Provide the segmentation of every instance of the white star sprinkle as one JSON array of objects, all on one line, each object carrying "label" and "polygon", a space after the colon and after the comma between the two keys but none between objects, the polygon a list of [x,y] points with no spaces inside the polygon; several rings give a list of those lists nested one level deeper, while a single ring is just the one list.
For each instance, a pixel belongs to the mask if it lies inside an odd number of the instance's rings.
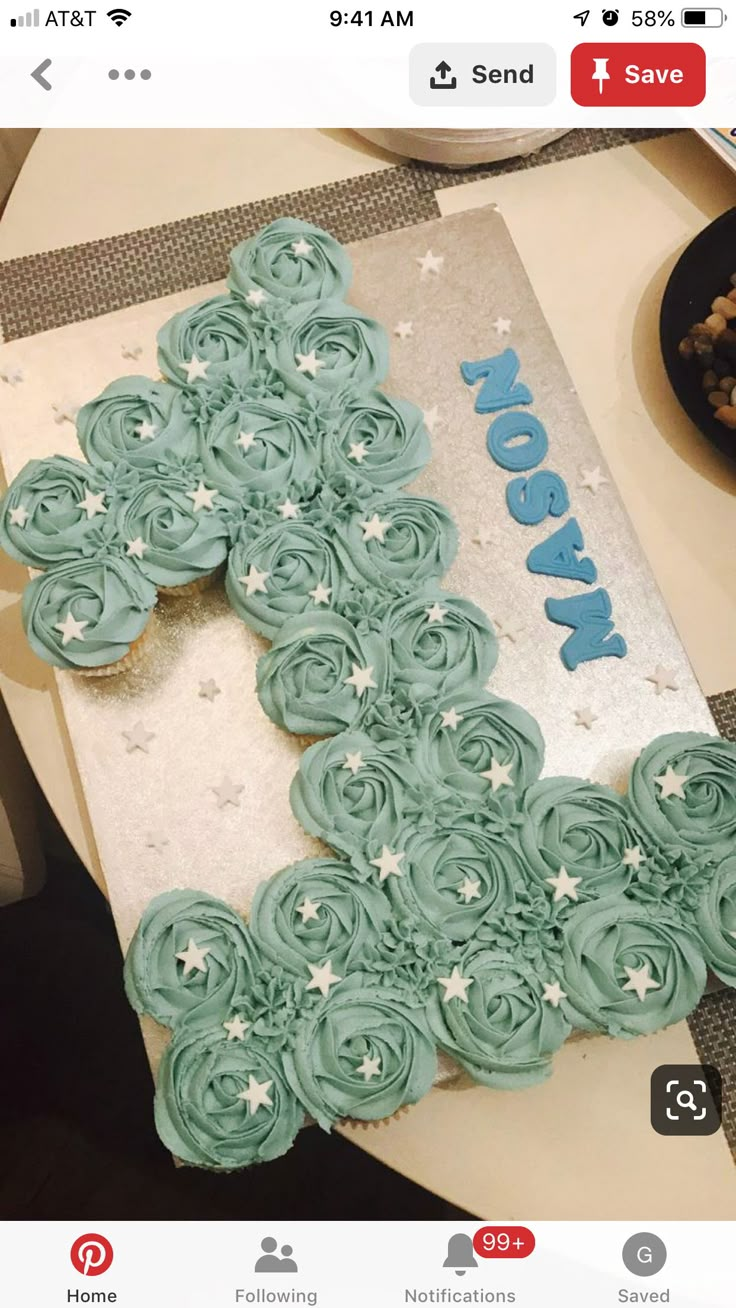
[{"label": "white star sprinkle", "polygon": [[472,542],[482,547],[488,547],[493,541],[493,535],[490,529],[485,526],[480,526],[472,538]]},{"label": "white star sprinkle", "polygon": [[140,720],[129,730],[121,733],[126,740],[126,752],[131,753],[137,750],[148,753],[148,743],[155,738],[155,733],[149,732]]},{"label": "white star sprinkle", "polygon": [[511,776],[512,763],[502,765],[492,755],[490,769],[479,774],[491,783],[493,793],[503,786],[508,786],[513,787],[514,783]]},{"label": "white star sprinkle", "polygon": [[356,1075],[363,1075],[366,1084],[371,1080],[373,1076],[379,1076],[381,1073],[381,1063],[380,1056],[372,1059],[366,1054],[363,1059],[362,1063],[356,1068]]},{"label": "white star sprinkle", "polygon": [[140,536],[132,540],[126,542],[126,548],[127,556],[142,559],[145,553],[149,549],[149,545]]},{"label": "white star sprinkle", "polygon": [[192,500],[193,506],[193,511],[196,513],[204,509],[209,510],[213,509],[213,500],[219,493],[217,489],[207,488],[201,480],[195,490],[185,492],[186,496]]},{"label": "white star sprinkle", "polygon": [[240,801],[239,797],[244,788],[243,784],[236,784],[226,775],[219,786],[212,787],[213,792],[217,798],[217,805],[220,810],[228,805],[235,807],[240,807]]},{"label": "white star sprinkle", "polygon": [[184,978],[194,969],[205,974],[208,969],[205,959],[210,951],[209,947],[199,947],[192,938],[190,938],[186,949],[180,952],[176,953],[175,957],[184,964]]},{"label": "white star sprinkle", "polygon": [[367,689],[377,689],[377,684],[373,679],[373,665],[369,666],[363,669],[356,663],[352,663],[352,675],[345,678],[344,683],[355,687],[356,693],[359,699]]},{"label": "white star sprinkle", "polygon": [[423,411],[423,418],[424,424],[430,434],[434,434],[436,428],[440,425],[443,420],[440,415],[438,406],[434,405],[431,409]]},{"label": "white star sprinkle", "polygon": [[121,348],[121,354],[123,358],[129,359],[134,361],[139,359],[143,352],[143,347],[137,343],[132,343],[130,344],[124,344]]},{"label": "white star sprinkle", "polygon": [[309,592],[309,596],[313,599],[315,605],[325,604],[329,604],[332,588],[324,586],[320,581],[314,589]]},{"label": "white star sprinkle", "polygon": [[134,433],[143,441],[154,439],[157,428],[151,423],[144,420],[138,426],[134,428]]},{"label": "white star sprinkle", "polygon": [[309,373],[312,377],[316,377],[318,370],[325,366],[324,361],[317,359],[316,352],[313,350],[305,355],[297,352],[296,357],[298,366],[297,371],[301,373]]},{"label": "white star sprinkle", "polygon": [[20,504],[18,507],[9,509],[9,521],[11,526],[17,526],[21,528],[25,527],[30,515],[27,509]]},{"label": "white star sprinkle", "polygon": [[363,542],[375,539],[381,543],[384,543],[385,532],[391,525],[391,520],[381,520],[378,514],[374,513],[371,518],[366,521],[361,521],[359,525],[363,531]]},{"label": "white star sprinkle", "polygon": [[672,797],[676,797],[680,799],[685,799],[684,786],[688,779],[687,774],[677,774],[669,764],[664,774],[655,778],[655,782],[661,787],[659,797],[661,799]]},{"label": "white star sprinkle", "polygon": [[273,1107],[273,1102],[269,1094],[274,1081],[268,1080],[260,1084],[253,1075],[249,1073],[248,1084],[248,1089],[240,1093],[237,1097],[248,1105],[248,1112],[251,1117],[255,1115],[261,1107],[268,1108]]},{"label": "white star sprinkle", "polygon": [[345,760],[342,766],[342,770],[349,770],[354,777],[364,765],[362,757],[362,753],[359,751],[354,753],[347,752],[345,755]]},{"label": "white star sprinkle", "polygon": [[295,907],[295,912],[301,915],[303,924],[311,920],[319,920],[319,910],[321,906],[321,902],[312,902],[309,898],[305,898],[301,905]]},{"label": "white star sprinkle", "polygon": [[405,340],[413,336],[413,325],[411,321],[400,321],[394,329],[394,333],[400,340]]},{"label": "white star sprinkle", "polygon": [[293,243],[291,247],[294,254],[300,257],[305,257],[311,252],[313,247],[303,238],[300,238],[299,240]]},{"label": "white star sprinkle", "polygon": [[185,369],[187,376],[186,380],[187,384],[191,384],[195,381],[201,379],[205,379],[211,362],[207,360],[201,360],[194,354],[190,360],[183,362],[181,366]]},{"label": "white star sprinkle", "polygon": [[66,421],[75,424],[80,406],[73,401],[65,400],[58,404],[52,404],[52,409],[55,415],[54,421],[59,425]]},{"label": "white star sprinkle", "polygon": [[590,470],[581,467],[579,484],[580,488],[589,489],[595,496],[601,487],[608,484],[608,480],[604,475],[600,467],[597,466]]},{"label": "white star sprinkle", "polygon": [[98,514],[103,514],[107,512],[104,502],[105,496],[104,492],[94,493],[88,488],[83,499],[78,502],[78,507],[86,512],[88,521],[92,519]]},{"label": "white star sprinkle", "polygon": [[431,607],[426,610],[427,619],[430,624],[437,623],[442,624],[448,610],[443,608],[436,600]]},{"label": "white star sprinkle", "polygon": [[557,876],[546,878],[546,883],[551,885],[555,889],[554,902],[558,902],[566,898],[577,901],[578,895],[576,887],[581,882],[582,878],[578,877],[571,877],[564,866],[561,866]]},{"label": "white star sprinkle", "polygon": [[0,378],[5,383],[13,387],[24,381],[24,374],[21,368],[6,368],[0,371]]},{"label": "white star sprinkle", "polygon": [[575,725],[582,726],[588,730],[592,729],[593,725],[599,718],[595,715],[590,707],[583,708],[574,710],[575,718]]},{"label": "white star sprinkle", "polygon": [[228,1033],[228,1044],[232,1039],[244,1040],[245,1032],[251,1024],[236,1016],[230,1020],[223,1022],[223,1026]]},{"label": "white star sprinkle", "polygon": [[251,596],[256,593],[260,592],[265,593],[267,589],[265,583],[270,575],[269,571],[261,571],[254,566],[256,565],[250,565],[249,570],[247,575],[239,577],[238,581],[246,587],[246,595]]},{"label": "white star sprinkle", "polygon": [[288,496],[282,504],[278,505],[278,508],[283,520],[288,520],[295,519],[299,516],[300,508],[300,504],[292,502]]},{"label": "white star sprinkle", "polygon": [[492,325],[498,337],[511,334],[512,320],[501,317],[499,317],[490,325]]},{"label": "white star sprinkle", "polygon": [[249,291],[246,297],[246,302],[253,307],[261,307],[267,298],[266,292],[260,288],[254,288]]},{"label": "white star sprinkle", "polygon": [[357,442],[350,445],[348,457],[357,463],[362,463],[367,453],[367,448],[363,442]]},{"label": "white star sprinkle", "polygon": [[146,847],[155,850],[158,855],[162,854],[165,848],[169,844],[169,840],[162,833],[154,831],[147,831],[145,838],[145,843]]},{"label": "white star sprinkle", "polygon": [[634,969],[624,966],[628,981],[621,987],[625,991],[634,991],[641,1002],[645,1002],[647,991],[661,988],[660,984],[651,977],[649,964],[645,963],[640,969]]},{"label": "white star sprinkle", "polygon": [[198,693],[199,697],[207,699],[210,703],[214,702],[215,698],[222,693],[219,687],[213,679],[200,680],[200,688]]},{"label": "white star sprinkle", "polygon": [[644,679],[654,684],[656,696],[661,696],[665,690],[679,691],[679,686],[675,679],[675,675],[673,671],[658,663],[652,674],[649,675]]},{"label": "white star sprinkle", "polygon": [[496,633],[497,639],[506,639],[515,644],[524,630],[524,626],[511,619],[494,619],[494,626]]},{"label": "white star sprinkle", "polygon": [[311,975],[311,980],[306,984],[305,990],[318,989],[324,998],[328,997],[331,986],[340,982],[342,978],[333,972],[331,961],[327,960],[320,968],[312,964],[307,964],[309,970]]},{"label": "white star sprinkle", "polygon": [[438,983],[444,987],[445,992],[443,996],[443,1002],[448,1003],[451,999],[456,998],[467,1004],[468,1000],[467,995],[467,990],[473,983],[473,978],[463,978],[457,966],[454,966],[449,978],[437,978]]},{"label": "white star sprinkle", "polygon": [[417,256],[416,261],[420,267],[420,271],[422,278],[428,274],[439,275],[442,269],[444,261],[444,256],[435,256],[432,251],[428,250],[424,256]]},{"label": "white star sprinkle", "polygon": [[542,998],[544,1002],[549,1002],[554,1008],[558,1008],[562,1000],[567,999],[567,994],[562,989],[558,981],[552,983],[544,983],[544,992]]},{"label": "white star sprinkle", "polygon": [[638,844],[633,847],[626,847],[622,861],[623,866],[633,867],[637,872],[643,863],[647,861],[639,845]]},{"label": "white star sprinkle", "polygon": [[72,615],[71,611],[69,611],[66,618],[61,622],[54,624],[54,629],[62,633],[62,646],[64,647],[74,640],[84,641],[84,630],[89,624],[87,620],[77,621]]},{"label": "white star sprinkle", "polygon": [[383,845],[380,857],[370,860],[370,864],[379,870],[379,882],[384,882],[391,875],[398,877],[403,876],[403,871],[399,865],[405,856],[403,852],[392,852],[388,846]]},{"label": "white star sprinkle", "polygon": [[246,453],[252,446],[258,438],[254,432],[246,432],[240,431],[234,443],[243,449]]},{"label": "white star sprinkle", "polygon": [[457,887],[457,893],[463,899],[465,904],[469,904],[472,900],[480,898],[480,881],[471,879],[466,877],[461,886]]},{"label": "white star sprinkle", "polygon": [[455,707],[453,706],[448,710],[441,712],[442,720],[441,725],[452,730],[456,730],[459,723],[464,720],[463,715],[458,714]]}]

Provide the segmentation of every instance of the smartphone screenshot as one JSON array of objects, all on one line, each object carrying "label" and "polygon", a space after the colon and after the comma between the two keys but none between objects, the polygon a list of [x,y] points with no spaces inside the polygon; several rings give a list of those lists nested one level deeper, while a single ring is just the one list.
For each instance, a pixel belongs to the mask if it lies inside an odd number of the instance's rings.
[{"label": "smartphone screenshot", "polygon": [[0,1297],[14,1308],[236,1308],[241,1305],[377,1308],[470,1304],[532,1308],[734,1308],[736,1151],[736,126],[736,51],[736,8],[453,0],[286,0],[61,8],[3,0],[0,18]]}]

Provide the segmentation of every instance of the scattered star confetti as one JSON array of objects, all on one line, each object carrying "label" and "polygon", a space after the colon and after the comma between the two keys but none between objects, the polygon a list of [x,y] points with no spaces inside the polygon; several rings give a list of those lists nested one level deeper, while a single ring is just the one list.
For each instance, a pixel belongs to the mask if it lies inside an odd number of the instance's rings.
[{"label": "scattered star confetti", "polygon": [[239,582],[246,586],[246,595],[249,596],[259,592],[266,593],[266,581],[271,574],[267,571],[261,571],[251,564],[247,575],[238,578]]},{"label": "scattered star confetti", "polygon": [[332,588],[324,586],[322,583],[318,583],[316,587],[308,593],[316,605],[325,604],[329,604]]},{"label": "scattered star confetti", "polygon": [[487,547],[493,542],[493,535],[489,528],[485,527],[479,527],[476,533],[472,538],[472,542],[482,547]]},{"label": "scattered star confetti", "polygon": [[641,1002],[645,1001],[648,990],[661,988],[660,984],[651,977],[649,964],[645,963],[641,968],[635,969],[628,967],[623,967],[629,980],[621,987],[625,991],[634,991]]},{"label": "scattered star confetti", "polygon": [[679,691],[679,686],[675,679],[675,673],[658,663],[654,671],[644,679],[654,684],[656,696],[661,696],[665,690]]},{"label": "scattered star confetti", "polygon": [[604,476],[600,467],[598,466],[590,470],[582,468],[579,483],[580,488],[589,489],[595,496],[601,487],[608,484],[608,479]]},{"label": "scattered star confetti", "polygon": [[444,987],[445,992],[443,996],[443,1002],[447,1003],[454,998],[460,999],[463,1003],[468,1003],[467,992],[468,988],[473,984],[473,978],[463,978],[456,964],[453,968],[449,978],[437,978],[439,984]]},{"label": "scattered star confetti", "polygon": [[361,1064],[356,1068],[356,1074],[363,1076],[366,1083],[370,1081],[373,1076],[379,1076],[381,1073],[381,1061],[379,1056],[372,1059],[366,1054],[363,1059]]},{"label": "scattered star confetti", "polygon": [[241,431],[235,441],[235,444],[241,447],[244,452],[247,452],[253,445],[257,438],[254,432],[243,432]]},{"label": "scattered star confetti", "polygon": [[669,764],[664,774],[656,778],[655,781],[660,787],[659,799],[674,797],[685,799],[684,787],[689,777],[685,774],[677,774]]},{"label": "scattered star confetti", "polygon": [[311,252],[313,247],[303,238],[300,238],[299,240],[293,243],[291,248],[295,255],[301,257],[305,257]]},{"label": "scattered star confetti", "polygon": [[200,688],[198,693],[199,697],[207,699],[212,704],[216,697],[222,693],[221,690],[214,680],[215,679],[200,680]]},{"label": "scattered star confetti", "polygon": [[143,347],[137,343],[132,343],[128,344],[123,344],[121,348],[121,354],[123,358],[129,359],[134,361],[139,359],[142,355],[143,351]]},{"label": "scattered star confetti", "polygon": [[312,902],[309,898],[305,898],[302,904],[295,908],[295,912],[301,915],[303,923],[313,920],[319,920],[319,910],[321,906],[321,902]]},{"label": "scattered star confetti", "polygon": [[350,445],[348,457],[358,463],[362,463],[367,453],[367,448],[363,442],[357,442]]},{"label": "scattered star confetti", "polygon": [[566,898],[577,901],[578,897],[576,886],[581,882],[582,878],[578,877],[571,877],[563,865],[556,877],[550,877],[545,879],[547,883],[551,885],[555,889],[554,902],[558,902]]},{"label": "scattered star confetti", "polygon": [[363,541],[368,541],[374,539],[384,544],[385,532],[391,525],[391,520],[381,520],[375,512],[369,520],[360,522],[359,525],[363,531]]},{"label": "scattered star confetti", "polygon": [[9,520],[11,526],[25,527],[30,515],[28,511],[23,505],[9,509]]},{"label": "scattered star confetti", "polygon": [[14,368],[6,368],[0,371],[0,378],[5,383],[13,387],[23,382],[25,378],[22,369],[16,367]]},{"label": "scattered star confetti", "polygon": [[129,730],[121,733],[126,740],[126,752],[131,753],[138,750],[148,754],[148,745],[155,737],[155,733],[149,732],[140,720]]},{"label": "scattered star confetti", "polygon": [[306,984],[305,990],[318,989],[325,999],[329,994],[330,988],[343,979],[332,971],[331,961],[327,960],[322,966],[318,967],[312,964],[307,965],[311,975],[311,980]]},{"label": "scattered star confetti", "polygon": [[623,866],[629,866],[638,871],[643,862],[647,862],[639,845],[638,844],[632,847],[626,847],[622,861]]},{"label": "scattered star confetti", "polygon": [[268,297],[265,291],[259,288],[254,288],[247,293],[246,302],[253,307],[261,307]]},{"label": "scattered star confetti", "polygon": [[432,251],[428,250],[424,256],[417,256],[416,261],[420,267],[420,273],[423,278],[426,274],[439,275],[442,270],[444,262],[444,256],[438,255],[434,255]]},{"label": "scattered star confetti", "polygon": [[207,972],[206,957],[211,950],[207,946],[199,947],[192,938],[190,938],[186,949],[180,952],[176,953],[175,957],[184,964],[184,978],[193,970],[203,972]]},{"label": "scattered star confetti", "polygon": [[204,509],[211,510],[214,508],[213,501],[218,494],[218,490],[214,488],[209,488],[200,480],[195,490],[185,492],[186,496],[192,500],[193,506],[193,511],[196,513]]},{"label": "scattered star confetti", "polygon": [[249,1074],[247,1089],[238,1095],[238,1099],[248,1104],[248,1112],[251,1117],[255,1115],[261,1107],[268,1108],[274,1105],[269,1093],[274,1081],[270,1080],[259,1083],[253,1075]]},{"label": "scattered star confetti", "polygon": [[52,409],[55,415],[54,421],[60,425],[64,422],[67,421],[74,425],[79,411],[80,406],[73,401],[65,400],[58,404],[52,404]]},{"label": "scattered star confetti", "polygon": [[142,559],[145,553],[149,548],[148,544],[144,541],[142,537],[138,537],[125,543],[127,556]]},{"label": "scattered star confetti", "polygon": [[543,1001],[548,1002],[555,1008],[558,1008],[562,1000],[567,999],[567,994],[562,989],[558,981],[553,983],[544,983]]},{"label": "scattered star confetti", "polygon": [[316,378],[319,369],[325,366],[324,361],[318,359],[314,350],[305,355],[297,352],[296,357],[298,366],[297,370],[301,373],[307,373]]},{"label": "scattered star confetti", "polygon": [[103,514],[107,512],[104,502],[105,496],[104,492],[94,493],[88,488],[83,499],[78,502],[78,507],[86,512],[88,521],[92,519],[98,514]]},{"label": "scattered star confetti", "polygon": [[405,340],[413,336],[413,323],[410,321],[400,321],[394,329],[394,333],[400,340]]},{"label": "scattered star confetti", "polygon": [[461,886],[457,887],[457,892],[467,906],[472,900],[481,898],[480,889],[480,880],[471,880],[467,876]]},{"label": "scattered star confetti", "polygon": [[246,1031],[251,1024],[236,1016],[230,1020],[223,1022],[223,1026],[228,1033],[228,1042],[234,1039],[243,1040]]},{"label": "scattered star confetti", "polygon": [[295,519],[299,516],[300,508],[299,502],[293,503],[287,495],[286,500],[277,507],[284,521]]},{"label": "scattered star confetti", "polygon": [[145,838],[145,843],[146,847],[154,850],[158,855],[162,854],[165,848],[169,844],[169,840],[161,833],[154,831],[147,831]]},{"label": "scattered star confetti", "polygon": [[588,730],[591,730],[595,722],[598,721],[598,716],[594,714],[590,707],[585,707],[574,710],[575,718],[575,725],[582,726]]},{"label": "scattered star confetti", "polygon": [[241,784],[236,784],[226,775],[219,786],[211,787],[216,796],[218,808],[222,809],[228,805],[236,807],[240,807],[240,801],[239,797],[245,787]]},{"label": "scattered star confetti", "polygon": [[508,786],[513,787],[514,783],[511,777],[511,770],[513,765],[510,763],[502,765],[492,755],[490,769],[479,774],[491,783],[493,793],[503,786]]},{"label": "scattered star confetti", "polygon": [[383,845],[382,852],[378,858],[370,860],[370,864],[379,870],[379,882],[383,882],[391,875],[398,877],[403,876],[403,871],[399,865],[405,856],[403,852],[392,852],[388,846]]},{"label": "scattered star confetti", "polygon": [[367,689],[377,689],[377,684],[373,679],[373,665],[369,666],[362,670],[358,664],[352,663],[352,675],[344,679],[344,684],[353,685],[359,699]]},{"label": "scattered star confetti", "polygon": [[144,420],[136,427],[134,429],[135,434],[139,437],[141,441],[151,440],[155,437],[156,431],[156,427],[151,423]]},{"label": "scattered star confetti", "polygon": [[182,367],[186,370],[187,376],[187,384],[191,384],[195,381],[201,379],[206,379],[208,370],[210,366],[210,361],[206,360],[201,360],[194,354],[190,360],[182,363]]},{"label": "scattered star confetti", "polygon": [[423,418],[425,426],[430,434],[434,434],[436,428],[442,421],[439,411],[438,406],[433,406],[431,409],[423,411]]},{"label": "scattered star confetti", "polygon": [[448,710],[442,712],[442,721],[441,725],[452,730],[456,730],[459,723],[463,721],[463,715],[458,714],[455,707],[453,706]]},{"label": "scattered star confetti", "polygon": [[498,337],[511,334],[512,320],[501,317],[499,317],[490,325],[492,325]]},{"label": "scattered star confetti", "polygon": [[87,620],[77,621],[69,610],[66,618],[61,622],[54,624],[54,629],[59,631],[62,635],[62,646],[65,646],[73,640],[84,640],[84,630],[89,624]]},{"label": "scattered star confetti", "polygon": [[522,625],[511,619],[494,619],[494,626],[496,633],[498,639],[508,639],[511,643],[516,643],[520,635],[523,633],[524,629]]},{"label": "scattered star confetti", "polygon": [[448,610],[443,608],[436,600],[431,607],[425,611],[429,624],[438,623],[442,624],[446,615]]},{"label": "scattered star confetti", "polygon": [[354,777],[364,765],[361,752],[360,751],[353,753],[347,752],[345,755],[345,760],[342,766],[342,770],[349,770]]}]

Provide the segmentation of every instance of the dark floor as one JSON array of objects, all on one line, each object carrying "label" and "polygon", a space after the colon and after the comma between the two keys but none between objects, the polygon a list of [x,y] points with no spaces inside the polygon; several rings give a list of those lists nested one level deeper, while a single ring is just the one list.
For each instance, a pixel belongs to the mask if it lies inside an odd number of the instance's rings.
[{"label": "dark floor", "polygon": [[120,951],[107,904],[81,866],[60,861],[51,866],[46,887],[38,897],[0,909],[0,1217],[22,1219],[363,1219],[442,1219],[460,1216],[460,1212],[395,1174],[346,1141],[313,1128],[303,1131],[287,1157],[254,1170],[226,1176],[175,1168],[153,1129],[152,1084],[136,1017],[127,1005],[122,988]]}]

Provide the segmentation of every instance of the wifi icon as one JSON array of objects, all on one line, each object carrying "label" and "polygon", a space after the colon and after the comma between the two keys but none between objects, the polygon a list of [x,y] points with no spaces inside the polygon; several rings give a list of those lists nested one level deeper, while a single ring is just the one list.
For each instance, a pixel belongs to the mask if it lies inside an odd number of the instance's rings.
[{"label": "wifi icon", "polygon": [[122,8],[116,8],[108,11],[107,16],[119,27],[121,26],[132,16],[130,11]]}]

